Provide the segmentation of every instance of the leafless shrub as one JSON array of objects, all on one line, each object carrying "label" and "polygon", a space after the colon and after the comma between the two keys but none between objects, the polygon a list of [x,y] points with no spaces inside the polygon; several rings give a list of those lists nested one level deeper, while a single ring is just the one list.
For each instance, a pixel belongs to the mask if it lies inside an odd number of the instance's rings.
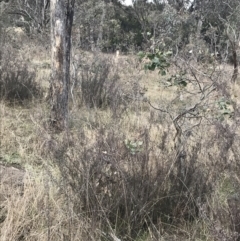
[{"label": "leafless shrub", "polygon": [[65,184],[71,189],[73,194],[71,197],[75,207],[74,211],[77,213],[84,213],[87,218],[91,220],[93,226],[108,233],[113,231],[122,240],[130,240],[139,237],[148,230],[152,230],[155,239],[159,239],[161,235],[161,230],[170,224],[177,225],[181,222],[187,222],[195,220],[198,216],[198,208],[196,204],[196,199],[199,198],[204,202],[205,198],[212,190],[212,186],[208,178],[209,172],[205,172],[204,167],[198,164],[196,160],[200,157],[198,146],[193,148],[186,158],[183,169],[185,173],[181,173],[178,166],[179,158],[176,159],[175,155],[162,156],[154,151],[153,144],[150,140],[149,133],[150,130],[146,128],[134,142],[123,142],[127,137],[116,130],[101,128],[97,135],[97,139],[95,143],[87,148],[81,135],[81,141],[83,146],[77,148],[77,153],[71,149],[67,151],[66,144],[60,145],[59,150],[55,150],[54,154]]},{"label": "leafless shrub", "polygon": [[215,241],[238,241],[240,237],[239,228],[239,205],[236,204],[237,202],[236,198],[232,197],[228,199],[227,205],[221,204],[220,200],[213,206],[212,207],[209,203],[201,204],[197,202],[199,210],[199,217],[204,223],[207,227],[209,234],[210,237]]}]

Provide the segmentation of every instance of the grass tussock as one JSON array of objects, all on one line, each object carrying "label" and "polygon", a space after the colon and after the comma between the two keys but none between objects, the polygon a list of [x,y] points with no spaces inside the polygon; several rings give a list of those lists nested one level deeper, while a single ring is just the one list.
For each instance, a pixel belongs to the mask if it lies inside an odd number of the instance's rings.
[{"label": "grass tussock", "polygon": [[27,62],[17,54],[16,55],[17,50],[15,50],[9,45],[5,44],[5,50],[1,51],[0,64],[0,99],[11,104],[22,104],[30,101],[34,99],[38,99],[42,97],[42,88],[38,82],[36,82],[36,77],[35,70],[31,68]]},{"label": "grass tussock", "polygon": [[[158,83],[159,76],[142,72],[130,65],[127,57],[121,58],[117,64],[108,56],[97,56],[80,60],[75,60],[70,92],[71,99],[69,117],[69,130],[60,134],[53,134],[47,129],[48,109],[45,103],[37,103],[27,108],[23,106],[8,106],[5,102],[1,103],[1,145],[1,165],[10,167],[17,163],[24,167],[24,178],[20,179],[22,189],[21,193],[14,185],[14,179],[9,183],[1,181],[0,232],[0,240],[70,240],[119,240],[123,241],[178,240],[219,240],[238,241],[240,232],[239,221],[239,157],[238,100],[231,98],[231,86],[222,89],[223,73],[215,69],[210,75],[188,65],[175,66],[171,71],[173,75],[180,69],[186,68],[185,78],[191,78],[192,82],[186,89],[166,87]],[[209,92],[204,92],[205,96],[198,105],[198,97],[203,95],[195,90],[203,85],[215,88]],[[161,90],[158,97],[154,80]],[[193,111],[189,110],[192,105],[196,107]],[[210,89],[204,86],[203,91]],[[148,81],[143,80],[147,75]]]}]

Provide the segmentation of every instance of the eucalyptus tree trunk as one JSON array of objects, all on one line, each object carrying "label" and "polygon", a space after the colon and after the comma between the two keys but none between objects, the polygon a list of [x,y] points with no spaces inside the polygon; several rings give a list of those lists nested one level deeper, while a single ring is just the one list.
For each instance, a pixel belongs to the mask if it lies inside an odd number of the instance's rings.
[{"label": "eucalyptus tree trunk", "polygon": [[71,40],[71,33],[73,21],[74,10],[74,6],[75,0],[51,0],[51,32],[52,54],[52,72],[50,84],[50,102],[51,106],[50,125],[56,131],[63,131],[67,127],[68,121],[68,97],[70,77],[70,62]]},{"label": "eucalyptus tree trunk", "polygon": [[100,50],[102,46],[103,34],[104,23],[106,14],[106,5],[105,1],[106,0],[102,1],[102,11],[101,20],[99,32],[97,42],[97,46],[98,50]]},{"label": "eucalyptus tree trunk", "polygon": [[237,49],[237,45],[236,40],[235,42],[231,42],[232,55],[233,67],[234,67],[232,76],[231,80],[232,82],[236,82],[236,81],[238,77],[238,60]]}]

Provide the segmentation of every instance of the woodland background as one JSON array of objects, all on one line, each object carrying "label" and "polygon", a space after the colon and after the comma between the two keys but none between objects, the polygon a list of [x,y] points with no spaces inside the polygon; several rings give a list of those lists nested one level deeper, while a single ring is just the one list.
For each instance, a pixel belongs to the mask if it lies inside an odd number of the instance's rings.
[{"label": "woodland background", "polygon": [[51,75],[50,0],[6,0],[0,2],[0,179],[0,240],[7,241],[105,240],[120,241],[179,240],[240,241],[240,174],[239,83],[238,71],[240,32],[240,5],[238,0],[195,0],[191,1],[177,0],[159,1],[134,0],[132,6],[125,6],[123,1],[111,0],[76,0],[73,26],[72,43],[68,127],[66,131],[57,133],[49,129],[49,83]]}]

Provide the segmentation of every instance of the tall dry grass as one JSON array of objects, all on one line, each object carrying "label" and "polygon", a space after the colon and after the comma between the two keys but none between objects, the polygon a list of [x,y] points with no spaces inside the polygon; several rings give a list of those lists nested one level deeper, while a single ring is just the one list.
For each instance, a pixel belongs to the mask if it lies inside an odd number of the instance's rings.
[{"label": "tall dry grass", "polygon": [[[181,65],[171,69],[169,75],[173,74],[181,68],[186,68],[188,78],[195,77],[203,85],[214,84],[215,90],[204,100],[196,111],[188,115],[182,115],[178,123],[181,128],[180,145],[176,146],[176,126],[173,119],[195,103],[197,96],[190,93],[195,89],[194,81],[187,89],[167,88],[158,82],[160,77],[155,74],[142,72],[133,58],[123,57],[119,59],[117,64],[108,56],[98,55],[97,59],[81,58],[75,61],[75,73],[71,82],[72,88],[68,131],[61,134],[53,134],[47,129],[48,109],[46,103],[32,99],[29,105],[8,105],[5,101],[1,101],[1,167],[10,172],[12,177],[10,183],[1,179],[0,230],[0,240],[84,240],[230,240],[239,240],[239,157],[238,100],[231,98],[233,90],[225,80],[225,69],[214,69],[213,75],[208,75],[198,66]],[[222,97],[231,99],[231,115],[222,115],[218,100]],[[14,185],[21,172],[20,186]],[[182,90],[185,98],[179,99]],[[155,108],[150,106],[149,101]]]}]

